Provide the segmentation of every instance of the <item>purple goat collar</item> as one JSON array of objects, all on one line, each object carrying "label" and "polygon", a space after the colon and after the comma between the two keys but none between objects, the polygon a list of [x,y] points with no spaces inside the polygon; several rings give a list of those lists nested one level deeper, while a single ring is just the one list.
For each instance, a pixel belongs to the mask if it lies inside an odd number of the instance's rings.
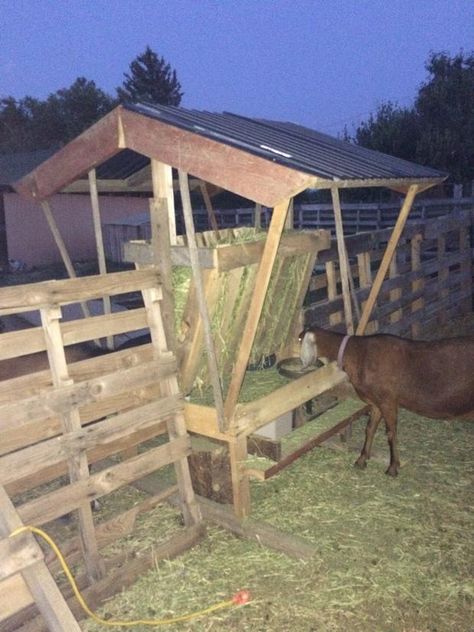
[{"label": "purple goat collar", "polygon": [[343,360],[344,354],[347,344],[349,340],[352,336],[348,334],[349,335],[345,335],[342,341],[338,351],[337,360],[337,365],[338,367],[342,372],[343,368]]}]

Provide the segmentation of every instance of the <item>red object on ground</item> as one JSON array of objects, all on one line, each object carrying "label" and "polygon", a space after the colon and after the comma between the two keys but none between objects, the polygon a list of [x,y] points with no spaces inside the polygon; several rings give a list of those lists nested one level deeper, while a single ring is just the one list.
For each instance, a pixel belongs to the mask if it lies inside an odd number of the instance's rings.
[{"label": "red object on ground", "polygon": [[238,592],[233,596],[232,600],[235,605],[244,605],[250,601],[251,600],[251,596],[249,591],[247,590],[242,590]]}]

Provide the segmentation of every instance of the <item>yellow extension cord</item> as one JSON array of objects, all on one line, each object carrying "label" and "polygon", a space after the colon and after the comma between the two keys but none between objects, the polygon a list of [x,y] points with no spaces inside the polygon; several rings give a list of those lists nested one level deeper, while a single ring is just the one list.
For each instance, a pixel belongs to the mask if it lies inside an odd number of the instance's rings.
[{"label": "yellow extension cord", "polygon": [[250,599],[250,594],[246,591],[240,591],[231,599],[223,601],[202,610],[192,613],[166,619],[149,620],[145,619],[140,619],[128,621],[117,619],[103,619],[90,609],[83,597],[70,570],[64,557],[59,548],[52,538],[44,531],[38,528],[31,526],[23,526],[14,530],[9,536],[10,538],[25,532],[30,532],[35,534],[42,538],[51,548],[57,557],[64,572],[80,605],[86,614],[96,622],[102,625],[112,627],[139,626],[137,625],[150,626],[155,626],[166,625],[190,620],[215,611],[221,609],[235,605],[245,605]]}]

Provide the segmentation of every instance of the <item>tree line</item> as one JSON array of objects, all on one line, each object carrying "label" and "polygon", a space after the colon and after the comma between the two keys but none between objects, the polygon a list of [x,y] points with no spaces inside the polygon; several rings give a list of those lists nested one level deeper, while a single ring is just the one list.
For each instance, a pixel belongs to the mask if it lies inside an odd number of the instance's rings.
[{"label": "tree line", "polygon": [[[446,171],[454,182],[466,182],[474,180],[474,52],[467,53],[461,52],[453,56],[443,52],[431,53],[425,65],[428,77],[419,88],[412,107],[403,107],[391,102],[383,102],[378,109],[357,127],[353,135],[344,130],[344,139],[356,144]],[[61,89],[42,100],[28,96],[18,100],[10,96],[0,99],[0,153],[60,147],[79,134],[120,103],[138,101],[176,106],[180,105],[183,94],[176,72],[167,61],[148,47],[132,61],[115,96],[111,96],[85,77],[78,77],[70,87]]]},{"label": "tree line", "polygon": [[60,147],[75,137],[106,114],[120,103],[140,101],[170,105],[179,105],[183,96],[176,72],[166,61],[147,46],[144,52],[136,57],[130,64],[129,71],[125,73],[122,85],[116,89],[116,97],[108,94],[97,86],[95,82],[79,76],[69,88],[60,89],[43,100],[28,96],[18,100],[10,96],[0,99],[0,153],[4,153]]},{"label": "tree line", "polygon": [[425,66],[428,75],[427,80],[423,82],[411,107],[402,107],[390,102],[382,103],[376,112],[358,126],[352,139],[346,132],[346,139],[366,147],[425,165],[431,166],[450,174],[451,181],[459,183],[474,181],[474,51],[468,54],[461,52],[451,57],[443,52],[430,54]]}]

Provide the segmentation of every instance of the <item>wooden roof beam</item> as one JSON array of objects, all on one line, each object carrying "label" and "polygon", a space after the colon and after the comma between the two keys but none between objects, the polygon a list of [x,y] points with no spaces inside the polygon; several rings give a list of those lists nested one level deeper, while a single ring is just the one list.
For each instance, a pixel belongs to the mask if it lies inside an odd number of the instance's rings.
[{"label": "wooden roof beam", "polygon": [[312,180],[311,176],[284,166],[215,140],[176,127],[152,118],[145,117],[130,110],[120,109],[120,115],[125,143],[128,148],[158,160],[212,184],[267,206],[272,207],[291,197],[295,194],[307,188]]},{"label": "wooden roof beam", "polygon": [[120,149],[119,144],[119,108],[116,108],[83,133],[60,150],[14,185],[15,189],[20,193],[40,201],[48,198],[117,153]]}]

